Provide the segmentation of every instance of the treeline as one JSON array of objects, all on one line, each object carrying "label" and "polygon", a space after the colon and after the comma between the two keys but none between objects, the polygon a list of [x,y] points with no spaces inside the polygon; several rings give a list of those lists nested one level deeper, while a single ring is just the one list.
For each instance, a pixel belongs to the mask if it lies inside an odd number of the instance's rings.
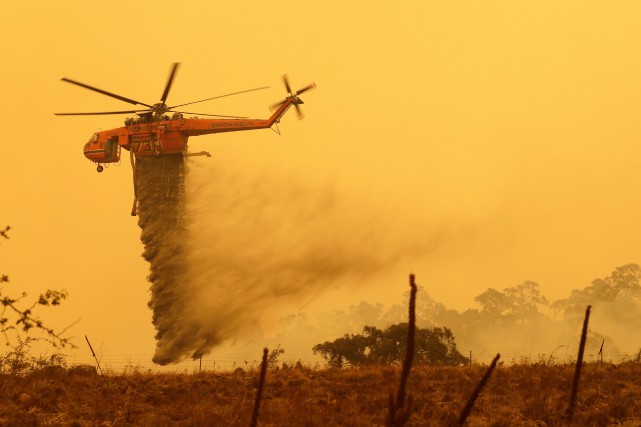
[{"label": "treeline", "polygon": [[[542,292],[539,284],[528,280],[514,286],[501,289],[489,288],[474,298],[478,307],[462,311],[451,309],[431,298],[428,291],[440,285],[423,283],[419,288],[416,304],[417,326],[422,329],[439,328],[443,331],[447,330],[455,339],[457,348],[466,354],[470,350],[493,352],[499,349],[509,349],[523,355],[550,354],[555,348],[575,346],[577,327],[587,305],[593,305],[592,318],[586,349],[587,354],[596,353],[605,341],[605,354],[636,353],[641,346],[641,341],[635,333],[641,328],[641,267],[637,264],[627,264],[617,268],[604,278],[597,278],[583,288],[572,290],[566,298],[550,301]],[[385,308],[382,304],[363,301],[347,309],[315,314],[298,313],[281,320],[282,333],[275,340],[293,353],[295,345],[287,341],[287,337],[295,338],[303,347],[297,350],[303,353],[314,347],[318,355],[322,349],[330,360],[340,343],[372,340],[374,336],[385,335],[390,327],[407,321],[406,301]],[[343,363],[374,358],[376,354],[366,356],[362,355],[342,356]],[[340,341],[331,348],[325,344]],[[360,348],[371,348],[359,343]]]}]

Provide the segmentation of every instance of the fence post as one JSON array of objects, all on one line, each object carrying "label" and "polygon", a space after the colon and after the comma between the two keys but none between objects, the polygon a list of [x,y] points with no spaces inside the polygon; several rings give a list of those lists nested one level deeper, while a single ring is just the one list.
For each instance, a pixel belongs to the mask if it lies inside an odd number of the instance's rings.
[{"label": "fence post", "polygon": [[98,368],[102,376],[104,376],[102,369],[101,369],[99,361],[91,345],[87,336],[85,335],[86,340],[93,356],[96,361]]},{"label": "fence post", "polygon": [[604,341],[605,341],[604,338],[600,347],[599,354],[600,364],[602,368],[603,365],[603,353]]},{"label": "fence post", "polygon": [[569,405],[567,411],[567,419],[570,423],[573,418],[577,397],[583,359],[587,335],[588,326],[591,308],[592,306],[588,304],[585,314],[579,347],[579,349],[573,382]]},{"label": "fence post", "polygon": [[262,361],[260,369],[259,378],[254,406],[252,413],[252,417],[250,423],[250,427],[256,427],[258,422],[258,418],[261,400],[262,395],[265,381],[267,366],[268,349],[264,347]]},{"label": "fence post", "polygon": [[463,426],[472,409],[477,398],[489,379],[492,373],[496,367],[501,354],[497,354],[495,357],[479,383],[472,393],[468,400],[459,417],[457,423],[458,426]]}]

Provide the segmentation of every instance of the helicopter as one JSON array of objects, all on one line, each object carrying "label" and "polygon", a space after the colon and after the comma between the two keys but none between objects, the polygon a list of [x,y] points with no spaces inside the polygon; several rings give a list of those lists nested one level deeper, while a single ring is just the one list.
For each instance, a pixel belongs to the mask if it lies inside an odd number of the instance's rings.
[{"label": "helicopter", "polygon": [[[296,91],[292,91],[287,75],[281,76],[288,94],[285,99],[271,106],[273,113],[268,119],[253,119],[246,117],[207,114],[182,111],[181,107],[230,96],[269,88],[260,87],[208,98],[186,103],[168,106],[166,102],[180,63],[173,63],[169,76],[159,102],[154,104],[145,103],[110,92],[64,77],[62,81],[135,105],[141,105],[141,108],[123,111],[67,113],[53,113],[58,116],[135,114],[139,117],[125,119],[126,126],[94,133],[83,147],[84,156],[97,165],[97,172],[102,172],[105,164],[112,164],[120,161],[121,149],[129,150],[135,180],[135,159],[147,157],[157,157],[171,155],[181,155],[185,156],[200,155],[210,156],[209,152],[187,153],[188,137],[218,133],[242,131],[271,128],[277,123],[293,104],[299,119],[304,118],[299,105],[304,104],[299,95],[316,87],[314,82]],[[136,217],[136,199],[131,214]],[[209,119],[198,118],[198,116],[217,117]],[[186,118],[186,114],[193,117]]]}]

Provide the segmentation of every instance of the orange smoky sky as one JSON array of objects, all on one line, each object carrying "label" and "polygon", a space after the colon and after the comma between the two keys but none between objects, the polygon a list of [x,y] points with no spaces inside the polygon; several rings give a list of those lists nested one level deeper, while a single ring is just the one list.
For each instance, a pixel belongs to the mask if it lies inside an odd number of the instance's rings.
[{"label": "orange smoky sky", "polygon": [[[0,22],[4,58],[0,70],[2,137],[0,144],[0,226],[11,225],[10,239],[0,246],[0,272],[11,277],[11,286],[34,295],[47,288],[68,289],[70,297],[62,307],[41,314],[58,328],[80,319],[70,332],[79,342],[86,333],[112,354],[152,354],[154,342],[149,301],[148,265],[141,257],[140,229],[129,211],[133,198],[131,171],[126,161],[97,175],[94,165],[82,156],[82,147],[93,132],[123,126],[122,116],[56,117],[55,112],[123,110],[124,103],[59,81],[63,76],[151,104],[159,100],[172,62],[182,62],[168,100],[177,104],[266,85],[271,89],[200,104],[201,112],[267,118],[270,105],[286,96],[280,77],[287,72],[294,88],[316,81],[317,89],[304,95],[304,121],[289,112],[279,124],[282,135],[266,130],[190,138],[190,149],[210,151],[214,157],[194,159],[201,171],[211,167],[236,183],[272,182],[281,204],[265,207],[272,217],[292,220],[291,209],[306,210],[295,203],[318,203],[310,195],[334,198],[338,210],[318,229],[301,239],[331,235],[338,247],[393,253],[393,261],[364,280],[338,282],[282,307],[270,307],[272,319],[300,309],[335,309],[363,300],[388,304],[400,302],[411,270],[436,300],[458,310],[474,306],[474,297],[488,287],[505,288],[533,279],[549,299],[557,299],[626,263],[641,261],[641,172],[638,166],[641,153],[641,4],[633,1],[494,1],[370,3],[328,1],[320,3],[247,1],[221,5],[210,1],[161,2],[74,2],[6,3]],[[308,195],[284,201],[283,185]],[[198,208],[217,212],[214,194],[211,203],[199,198]],[[199,194],[211,195],[202,175]],[[269,256],[282,257],[276,245]]]}]

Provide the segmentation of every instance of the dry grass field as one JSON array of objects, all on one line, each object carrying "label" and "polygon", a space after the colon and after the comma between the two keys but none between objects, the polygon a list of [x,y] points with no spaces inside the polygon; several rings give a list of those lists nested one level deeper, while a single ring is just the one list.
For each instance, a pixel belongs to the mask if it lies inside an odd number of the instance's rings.
[{"label": "dry grass field", "polygon": [[[137,372],[103,377],[87,371],[51,367],[20,375],[0,374],[0,425],[137,426],[249,426],[258,380],[258,371],[226,373],[162,374]],[[369,426],[384,425],[388,409],[388,394],[399,386],[400,367],[381,366],[336,370],[314,370],[300,366],[291,368],[286,367],[268,370],[260,411],[259,426]],[[569,365],[524,365],[498,366],[480,396],[466,424],[470,426],[564,426],[563,417],[568,404],[574,368]],[[641,364],[626,363],[618,365],[588,364],[584,366],[573,425],[641,425]],[[408,426],[441,426],[454,424],[471,393],[487,368],[483,366],[444,367],[425,366],[412,369],[408,386],[413,399],[413,410]]]}]

